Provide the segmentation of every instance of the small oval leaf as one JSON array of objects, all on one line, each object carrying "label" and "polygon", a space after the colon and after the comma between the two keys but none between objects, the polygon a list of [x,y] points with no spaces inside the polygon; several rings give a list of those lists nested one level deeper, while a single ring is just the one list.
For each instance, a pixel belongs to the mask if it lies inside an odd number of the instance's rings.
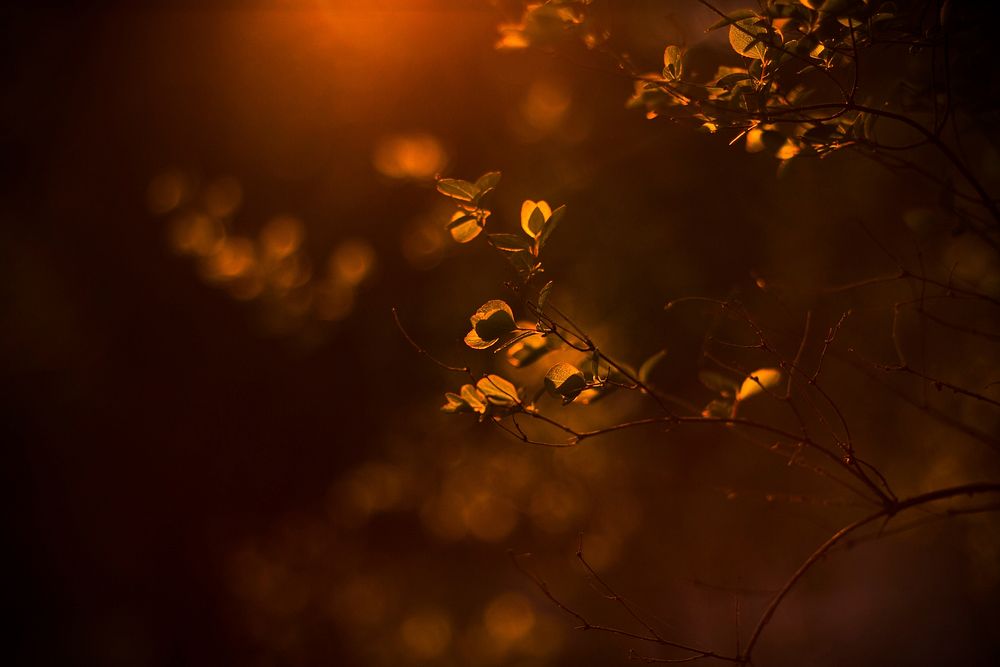
[{"label": "small oval leaf", "polygon": [[460,179],[439,179],[436,184],[437,190],[446,196],[466,202],[471,202],[479,196],[481,191],[477,185]]},{"label": "small oval leaf", "polygon": [[522,204],[520,219],[522,229],[532,238],[536,238],[542,230],[546,222],[552,214],[551,207],[544,201],[535,202],[531,200],[525,200]]},{"label": "small oval leaf", "polygon": [[501,172],[497,171],[491,171],[484,174],[477,179],[475,185],[480,191],[479,197],[495,188],[498,184],[501,178]]},{"label": "small oval leaf", "polygon": [[482,305],[469,319],[475,333],[484,341],[493,341],[515,329],[516,325],[512,311],[508,304],[501,300],[491,300]]},{"label": "small oval leaf", "polygon": [[486,398],[491,403],[495,405],[508,407],[516,405],[520,402],[518,395],[517,388],[510,382],[500,376],[494,374],[490,374],[480,379],[477,383],[477,388]]},{"label": "small oval leaf", "polygon": [[574,366],[564,362],[555,365],[547,372],[544,380],[546,389],[551,393],[564,399],[570,401],[586,388],[586,380],[584,374]]},{"label": "small oval leaf", "polygon": [[762,393],[766,389],[770,389],[776,386],[781,380],[781,373],[778,369],[772,368],[761,368],[750,374],[743,382],[736,396],[736,401],[741,401],[751,397]]}]

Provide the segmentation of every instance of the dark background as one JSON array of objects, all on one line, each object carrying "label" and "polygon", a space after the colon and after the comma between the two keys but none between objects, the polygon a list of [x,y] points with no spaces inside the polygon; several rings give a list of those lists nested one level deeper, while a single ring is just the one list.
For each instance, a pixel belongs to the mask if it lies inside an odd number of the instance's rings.
[{"label": "dark background", "polygon": [[[372,148],[386,135],[421,132],[436,136],[449,156],[446,174],[469,178],[494,167],[505,172],[494,215],[510,226],[524,197],[567,203],[571,213],[550,255],[570,308],[636,362],[663,346],[680,351],[667,372],[680,391],[696,392],[697,344],[706,319],[677,320],[661,311],[665,300],[686,294],[739,295],[752,289],[752,275],[779,275],[799,285],[838,283],[884,269],[885,259],[857,230],[859,216],[891,243],[907,244],[901,203],[933,201],[933,194],[849,156],[798,167],[776,180],[774,159],[622,108],[632,85],[611,73],[547,54],[494,52],[498,10],[469,3],[272,3],[254,5],[5,9],[0,281],[3,298],[3,421],[12,563],[8,567],[16,664],[383,664],[422,660],[390,649],[409,608],[429,604],[450,612],[453,647],[499,591],[518,591],[557,637],[550,648],[472,658],[458,650],[426,659],[444,664],[605,664],[626,659],[619,642],[579,635],[504,561],[505,548],[537,551],[547,571],[583,604],[603,609],[580,573],[567,571],[578,534],[603,519],[618,527],[636,521],[606,565],[674,628],[706,642],[732,642],[731,598],[695,585],[701,579],[757,589],[772,587],[850,510],[757,503],[762,491],[816,491],[761,454],[732,454],[713,436],[692,436],[685,447],[665,452],[647,437],[623,436],[598,458],[601,475],[559,468],[559,460],[436,412],[440,394],[458,384],[413,353],[391,322],[395,305],[415,336],[436,352],[461,358],[466,316],[508,277],[501,262],[481,249],[448,247],[433,267],[409,264],[399,242],[413,221],[440,214],[430,181],[392,180],[372,167]],[[933,656],[963,664],[986,664],[995,648],[998,526],[986,519],[971,538],[962,523],[848,557],[776,626],[775,662],[808,655],[819,664],[930,664]],[[229,231],[251,237],[274,215],[290,213],[306,222],[305,252],[317,267],[343,239],[364,238],[377,257],[348,318],[338,322],[297,321],[276,327],[264,305],[234,299],[202,278],[195,261],[171,251],[167,219],[149,211],[149,183],[166,169],[180,169],[202,184],[228,174],[241,182],[244,198]],[[528,527],[531,503],[510,492],[520,525],[497,538],[439,537],[425,527],[426,504],[456,465],[480,466],[478,456],[528,467],[541,487],[563,473],[578,497],[598,498],[549,533]],[[376,570],[395,601],[361,631],[318,600],[365,567]],[[947,456],[917,443],[915,456],[888,465],[916,491],[940,468],[939,480],[996,469],[996,462],[963,442]],[[336,500],[370,461],[390,461],[407,489],[386,510],[346,519]],[[517,115],[536,81],[569,92],[577,132],[521,131]],[[881,435],[915,429],[903,406],[865,400],[866,381],[838,376],[847,403],[859,410],[859,432]],[[650,44],[663,44],[704,15],[673,7],[646,27]],[[800,317],[781,310],[780,330],[795,332]],[[751,500],[728,504],[724,491],[735,488]],[[648,16],[637,2],[622,16]],[[995,414],[977,421],[995,432]]]}]

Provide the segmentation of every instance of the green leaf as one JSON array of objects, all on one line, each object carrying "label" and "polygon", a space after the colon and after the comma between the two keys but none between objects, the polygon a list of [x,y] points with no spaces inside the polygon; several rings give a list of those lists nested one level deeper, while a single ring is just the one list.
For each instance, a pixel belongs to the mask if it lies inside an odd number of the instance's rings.
[{"label": "green leaf", "polygon": [[582,391],[586,388],[586,380],[584,374],[573,365],[562,362],[553,366],[546,374],[544,381],[546,389],[552,394],[561,397],[567,402],[571,401]]},{"label": "green leaf", "polygon": [[515,251],[530,250],[532,246],[531,241],[523,236],[504,233],[488,234],[489,241],[496,247],[501,250],[514,252]]},{"label": "green leaf", "polygon": [[480,197],[495,188],[498,184],[501,178],[501,172],[497,171],[491,171],[484,174],[477,179],[475,185],[480,191],[479,195]]},{"label": "green leaf", "polygon": [[644,361],[641,365],[638,372],[638,379],[644,384],[652,372],[667,354],[665,349],[654,354]]},{"label": "green leaf", "polygon": [[538,236],[538,246],[540,250],[543,247],[565,213],[566,205],[561,205],[551,213],[541,230]]},{"label": "green leaf", "polygon": [[512,383],[497,375],[490,374],[480,379],[477,383],[477,388],[486,398],[489,403],[496,405],[508,407],[516,405],[519,403],[517,388]]},{"label": "green leaf", "polygon": [[476,185],[460,179],[439,179],[436,184],[437,190],[446,196],[466,202],[471,202],[480,195],[480,188]]},{"label": "green leaf", "polygon": [[754,396],[763,393],[765,389],[770,389],[778,385],[781,379],[781,373],[778,369],[772,368],[761,368],[750,374],[743,382],[736,396],[736,401],[738,402]]},{"label": "green leaf", "polygon": [[516,326],[512,311],[508,304],[501,300],[490,300],[481,306],[470,318],[473,331],[482,341],[494,341],[513,330]]}]

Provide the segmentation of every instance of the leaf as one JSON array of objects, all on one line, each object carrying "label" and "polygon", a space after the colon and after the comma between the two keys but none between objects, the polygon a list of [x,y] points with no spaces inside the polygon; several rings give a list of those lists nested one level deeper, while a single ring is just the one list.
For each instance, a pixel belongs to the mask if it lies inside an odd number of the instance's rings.
[{"label": "leaf", "polygon": [[525,200],[522,204],[520,219],[522,229],[532,238],[536,238],[542,229],[546,220],[550,217],[552,213],[548,204],[544,201],[535,202],[531,200]]},{"label": "leaf", "polygon": [[508,304],[501,300],[490,300],[481,306],[470,318],[473,331],[483,341],[494,341],[513,330],[516,326],[512,311]]},{"label": "leaf", "polygon": [[761,368],[750,374],[743,382],[736,396],[736,401],[738,402],[762,393],[766,389],[770,389],[776,386],[781,380],[781,373],[778,369],[772,368]]},{"label": "leaf", "polygon": [[495,188],[498,184],[501,178],[501,172],[497,171],[491,171],[484,174],[477,179],[475,185],[480,191],[479,195],[480,197]]},{"label": "leaf", "polygon": [[462,211],[457,211],[451,218],[446,226],[446,228],[450,230],[456,227],[471,221],[476,221],[475,216],[466,213]]},{"label": "leaf", "polygon": [[530,250],[533,244],[525,237],[513,234],[501,233],[487,235],[490,241],[495,247],[501,250],[508,251],[513,251]]},{"label": "leaf", "polygon": [[546,389],[552,394],[562,397],[567,402],[571,401],[582,391],[586,388],[586,379],[582,372],[574,366],[564,362],[560,362],[552,367],[546,374],[544,381]]},{"label": "leaf", "polygon": [[457,211],[452,217],[447,226],[447,228],[455,241],[459,243],[467,243],[471,241],[479,235],[483,228],[478,219],[461,211]]},{"label": "leaf", "polygon": [[757,24],[758,18],[752,18],[738,21],[729,26],[729,40],[732,47],[737,53],[743,56],[760,60],[764,58],[766,47],[761,41],[767,34],[767,29]]},{"label": "leaf", "polygon": [[702,385],[711,390],[725,397],[730,397],[734,396],[739,388],[738,382],[732,379],[715,372],[706,370],[699,372],[698,378]]},{"label": "leaf", "polygon": [[539,311],[543,311],[545,303],[551,290],[553,285],[553,281],[549,281],[541,288],[538,295],[537,304]]},{"label": "leaf", "polygon": [[710,31],[744,20],[757,18],[758,15],[752,10],[748,9],[744,9],[731,12],[711,25],[706,30],[706,32]]},{"label": "leaf", "polygon": [[485,414],[487,406],[486,403],[486,398],[480,391],[470,384],[465,384],[460,391],[460,396],[469,406],[472,411],[481,414]]},{"label": "leaf", "polygon": [[566,209],[565,205],[561,205],[550,214],[538,237],[538,246],[540,250],[543,247],[563,216]]},{"label": "leaf", "polygon": [[471,407],[460,395],[449,392],[445,394],[446,404],[440,407],[441,411],[448,413],[454,413],[472,411]]},{"label": "leaf", "polygon": [[437,190],[446,196],[466,202],[471,202],[480,195],[480,188],[476,185],[460,179],[439,179],[436,184]]},{"label": "leaf", "polygon": [[666,46],[663,59],[664,63],[663,76],[668,80],[675,81],[681,78],[683,66],[682,59],[682,52],[680,48],[674,45]]},{"label": "leaf", "polygon": [[641,365],[638,372],[638,379],[644,384],[652,372],[667,354],[665,349],[654,354],[644,361]]},{"label": "leaf", "polygon": [[464,339],[465,344],[471,348],[476,349],[486,349],[498,342],[499,338],[487,340],[482,339],[473,328],[467,333]]},{"label": "leaf", "polygon": [[486,397],[487,401],[495,405],[510,407],[519,404],[517,388],[510,382],[498,375],[490,374],[478,380],[476,387]]}]

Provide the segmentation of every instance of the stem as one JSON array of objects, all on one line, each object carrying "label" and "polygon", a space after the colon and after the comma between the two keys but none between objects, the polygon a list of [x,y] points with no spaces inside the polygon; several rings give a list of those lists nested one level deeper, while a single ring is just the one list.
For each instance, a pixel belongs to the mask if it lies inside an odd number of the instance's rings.
[{"label": "stem", "polygon": [[890,504],[879,511],[858,520],[838,530],[808,557],[778,592],[763,613],[749,640],[746,650],[741,657],[742,664],[750,664],[752,652],[765,628],[780,604],[796,584],[808,571],[819,560],[835,545],[848,535],[868,524],[882,518],[890,518],[906,510],[922,505],[941,500],[961,496],[970,496],[982,493],[1000,493],[1000,483],[980,482],[942,489],[922,494]]}]

